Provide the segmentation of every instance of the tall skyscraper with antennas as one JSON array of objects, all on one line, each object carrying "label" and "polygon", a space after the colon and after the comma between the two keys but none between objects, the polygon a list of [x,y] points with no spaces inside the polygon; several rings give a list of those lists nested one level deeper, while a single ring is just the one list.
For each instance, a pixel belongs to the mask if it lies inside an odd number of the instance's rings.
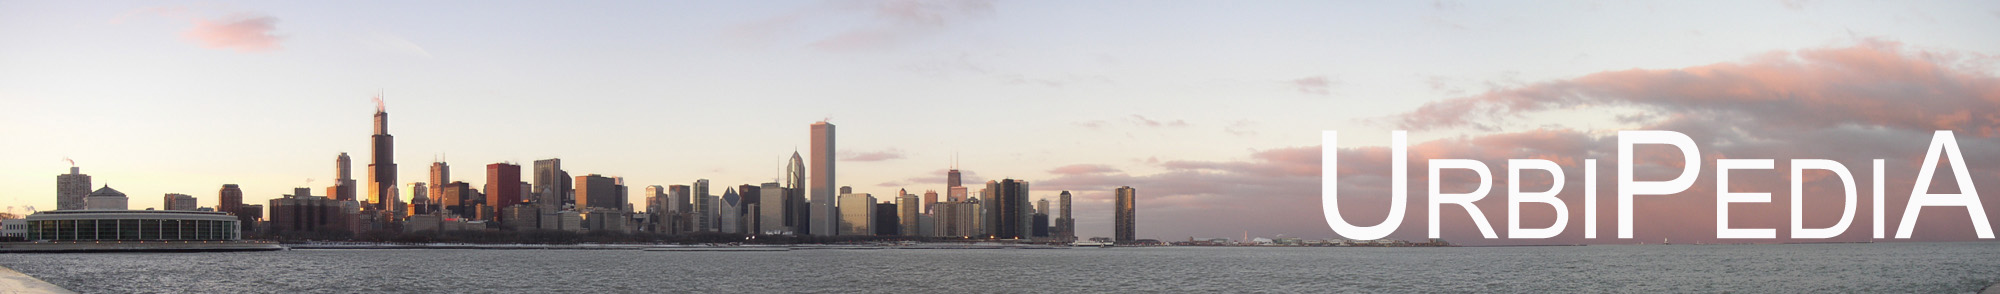
[{"label": "tall skyscraper with antennas", "polygon": [[369,200],[372,207],[378,210],[388,210],[397,196],[393,192],[397,187],[397,172],[394,160],[393,136],[388,133],[388,116],[378,94],[376,101],[379,109],[374,115],[374,133],[371,137],[371,160],[369,166]]}]

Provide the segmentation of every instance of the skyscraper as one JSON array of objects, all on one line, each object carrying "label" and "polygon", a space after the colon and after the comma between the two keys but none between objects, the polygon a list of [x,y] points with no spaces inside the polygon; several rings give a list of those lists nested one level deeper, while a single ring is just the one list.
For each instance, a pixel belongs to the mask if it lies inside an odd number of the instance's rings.
[{"label": "skyscraper", "polygon": [[354,201],[356,197],[357,185],[352,176],[351,168],[352,164],[351,159],[344,151],[336,157],[336,175],[334,181],[334,186],[330,187],[326,196],[338,201]]},{"label": "skyscraper", "polygon": [[716,214],[717,223],[719,228],[718,231],[725,233],[742,233],[740,218],[741,220],[740,205],[742,204],[743,197],[737,193],[737,189],[733,187],[726,189],[725,193],[718,198]]},{"label": "skyscraper", "polygon": [[486,187],[487,205],[492,207],[496,211],[503,211],[507,208],[523,202],[522,196],[524,192],[519,184],[521,175],[520,166],[512,163],[494,163],[487,165]]},{"label": "skyscraper", "polygon": [[843,207],[837,211],[845,214],[838,219],[840,222],[838,228],[839,235],[857,235],[861,236],[874,235],[875,232],[872,227],[874,220],[876,199],[867,193],[859,193],[857,194],[844,194],[839,196],[838,204]]},{"label": "skyscraper", "polygon": [[57,190],[58,202],[57,210],[81,210],[87,208],[86,203],[86,198],[91,191],[89,187],[91,184],[91,177],[85,174],[81,174],[79,167],[71,166],[69,174],[62,174],[58,176],[58,186]]},{"label": "skyscraper", "polygon": [[785,182],[785,225],[793,230],[793,233],[800,235],[809,235],[811,228],[809,224],[810,211],[805,194],[805,169],[802,158],[799,153],[795,151],[787,166]]},{"label": "skyscraper", "polygon": [[[439,161],[434,161],[430,167],[430,171],[429,186],[435,186],[445,184],[451,182],[450,175],[450,167],[445,162]],[[429,194],[430,198],[435,199],[442,195],[442,191],[432,191]],[[486,187],[490,191],[492,187]],[[489,179],[488,184],[492,183]]]},{"label": "skyscraper", "polygon": [[623,204],[618,203],[621,197],[617,194],[616,182],[611,178],[595,174],[575,177],[577,199],[576,206],[578,210],[590,209],[599,210],[623,210]]},{"label": "skyscraper", "polygon": [[1057,237],[1064,241],[1075,241],[1074,220],[1071,214],[1071,193],[1065,190],[1060,193],[1059,198],[1059,215],[1056,221],[1056,225],[1058,229]]},{"label": "skyscraper", "polygon": [[989,234],[998,239],[1023,238],[1029,237],[1032,221],[1032,208],[1028,203],[1027,182],[1010,179],[1004,179],[999,181],[989,181],[983,194],[987,195],[989,201],[984,201],[987,215],[985,219],[990,221],[986,226]]},{"label": "skyscraper", "polygon": [[224,212],[239,216],[239,224],[254,224],[253,220],[246,219],[247,213],[240,212],[244,205],[242,198],[242,191],[237,184],[224,184],[218,192],[216,210],[220,212]]},{"label": "skyscraper", "polygon": [[761,187],[757,185],[745,184],[736,187],[737,192],[741,197],[737,204],[739,216],[744,220],[739,225],[745,229],[740,232],[745,233],[756,233],[755,229],[758,224],[758,212],[753,210],[762,207],[761,196]]},{"label": "skyscraper", "polygon": [[369,166],[369,200],[373,208],[377,210],[388,210],[397,197],[391,190],[396,189],[397,183],[396,166],[394,162],[393,136],[388,133],[388,114],[377,96],[378,111],[374,115],[375,129],[372,138],[372,156]]},{"label": "skyscraper", "polygon": [[1135,235],[1135,203],[1136,193],[1135,189],[1128,186],[1123,186],[1116,189],[1115,203],[1114,236],[1115,243],[1120,244],[1130,243],[1136,240]]},{"label": "skyscraper", "polygon": [[782,188],[778,182],[763,183],[759,189],[760,204],[757,213],[758,220],[756,230],[752,233],[761,234],[783,234],[792,231],[785,221],[789,215],[787,210],[788,206],[784,196],[788,193],[788,189]]},{"label": "skyscraper", "polygon": [[715,216],[713,196],[709,194],[708,190],[709,186],[709,181],[705,179],[699,179],[692,184],[691,196],[695,201],[692,212],[694,220],[695,231],[706,232],[711,232],[716,231],[717,227],[714,222]]},{"label": "skyscraper", "polygon": [[[896,206],[898,210],[897,214],[900,234],[907,236],[915,236],[917,232],[919,208],[919,200],[918,196],[904,192],[898,199]],[[929,193],[934,196],[936,193]]]},{"label": "skyscraper", "polygon": [[539,160],[534,162],[534,171],[533,188],[534,200],[548,207],[562,207],[563,203],[563,195],[567,189],[568,183],[567,174],[561,170],[561,162],[559,158]]},{"label": "skyscraper", "polygon": [[665,187],[658,185],[649,185],[644,189],[643,193],[646,205],[645,205],[647,213],[656,214],[667,212],[667,204],[671,198],[667,196]]},{"label": "skyscraper", "polygon": [[[835,235],[835,224],[840,224],[841,215],[835,202],[836,173],[835,162],[835,126],[824,120],[810,125],[810,151],[813,155],[809,181],[811,182],[810,192],[813,209],[811,220],[813,234],[828,235]],[[863,216],[869,211],[864,210]]]},{"label": "skyscraper", "polygon": [[929,213],[936,209],[932,207],[938,204],[939,198],[938,199],[939,194],[934,190],[927,190],[923,196],[923,202],[922,211]]},{"label": "skyscraper", "polygon": [[163,210],[170,210],[191,211],[196,210],[198,206],[196,198],[190,195],[177,193],[168,193],[163,195]]}]

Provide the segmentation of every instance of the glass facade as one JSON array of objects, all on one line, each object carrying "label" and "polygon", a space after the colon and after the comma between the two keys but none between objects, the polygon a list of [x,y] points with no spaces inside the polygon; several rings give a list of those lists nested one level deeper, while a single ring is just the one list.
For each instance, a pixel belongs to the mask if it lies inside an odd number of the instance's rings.
[{"label": "glass facade", "polygon": [[142,241],[165,240],[239,240],[241,236],[238,220],[195,220],[152,218],[136,219],[29,220],[28,223],[27,240],[79,241],[126,240]]}]

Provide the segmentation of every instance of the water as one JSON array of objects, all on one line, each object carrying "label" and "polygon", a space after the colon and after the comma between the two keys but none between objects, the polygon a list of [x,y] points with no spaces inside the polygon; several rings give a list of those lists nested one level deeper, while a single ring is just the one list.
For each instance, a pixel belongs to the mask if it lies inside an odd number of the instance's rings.
[{"label": "water", "polygon": [[83,293],[549,293],[775,292],[779,293],[1100,292],[1123,291],[1150,292],[1728,292],[1888,292],[1965,293],[2000,281],[2000,242],[1971,243],[1888,243],[1860,244],[1443,248],[1085,248],[1062,250],[816,250],[781,252],[650,252],[631,250],[302,250],[271,252],[106,254],[0,254],[0,264]]}]

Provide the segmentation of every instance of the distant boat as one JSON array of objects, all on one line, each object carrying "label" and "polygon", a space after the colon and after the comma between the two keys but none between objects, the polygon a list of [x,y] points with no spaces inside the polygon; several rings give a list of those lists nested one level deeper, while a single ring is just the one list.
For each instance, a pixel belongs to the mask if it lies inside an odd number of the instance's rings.
[{"label": "distant boat", "polygon": [[1672,245],[1672,243],[1668,241],[1668,238],[1663,238],[1662,246],[1663,245]]}]

